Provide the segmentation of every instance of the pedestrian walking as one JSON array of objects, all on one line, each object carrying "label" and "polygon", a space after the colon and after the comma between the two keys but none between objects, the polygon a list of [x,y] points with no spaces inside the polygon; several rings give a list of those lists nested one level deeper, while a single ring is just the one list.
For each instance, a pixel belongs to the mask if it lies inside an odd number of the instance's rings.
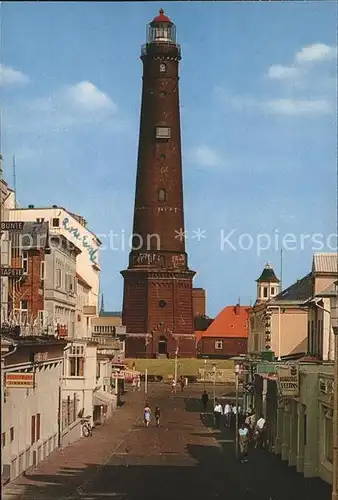
[{"label": "pedestrian walking", "polygon": [[173,379],[172,382],[172,393],[176,392],[176,383],[177,385],[176,379]]},{"label": "pedestrian walking", "polygon": [[206,413],[208,402],[209,401],[209,397],[206,391],[204,389],[204,391],[201,397],[204,413]]},{"label": "pedestrian walking", "polygon": [[216,428],[219,428],[220,424],[220,420],[222,415],[223,415],[223,410],[222,406],[217,398],[216,397],[215,402],[214,410],[215,424]]},{"label": "pedestrian walking", "polygon": [[160,425],[160,419],[161,415],[160,408],[158,407],[156,407],[154,416],[155,414],[156,426],[159,427]]},{"label": "pedestrian walking", "polygon": [[181,392],[183,392],[185,384],[184,378],[182,375],[180,379]]},{"label": "pedestrian walking", "polygon": [[237,408],[235,404],[233,403],[231,407],[231,426],[232,428],[235,427],[236,420]]},{"label": "pedestrian walking", "polygon": [[231,414],[232,412],[230,404],[227,401],[224,407],[224,426],[229,428],[231,423]]},{"label": "pedestrian walking", "polygon": [[149,426],[151,419],[151,409],[148,404],[149,403],[146,403],[144,409],[144,419],[145,427],[149,427]]},{"label": "pedestrian walking", "polygon": [[249,429],[242,423],[240,427],[238,432],[239,434],[239,442],[240,452],[241,462],[244,463],[248,462],[248,453],[249,433]]},{"label": "pedestrian walking", "polygon": [[133,378],[132,381],[132,390],[135,391],[136,389],[137,381],[136,383],[136,378]]},{"label": "pedestrian walking", "polygon": [[141,389],[141,381],[140,376],[138,376],[136,382],[137,390],[140,391]]}]

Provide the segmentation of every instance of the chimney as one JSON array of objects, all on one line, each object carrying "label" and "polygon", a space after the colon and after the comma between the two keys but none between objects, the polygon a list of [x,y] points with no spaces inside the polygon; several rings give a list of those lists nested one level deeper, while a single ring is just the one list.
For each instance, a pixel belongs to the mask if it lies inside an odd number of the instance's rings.
[{"label": "chimney", "polygon": [[241,304],[237,303],[234,309],[235,313],[235,315],[240,315],[240,305]]}]

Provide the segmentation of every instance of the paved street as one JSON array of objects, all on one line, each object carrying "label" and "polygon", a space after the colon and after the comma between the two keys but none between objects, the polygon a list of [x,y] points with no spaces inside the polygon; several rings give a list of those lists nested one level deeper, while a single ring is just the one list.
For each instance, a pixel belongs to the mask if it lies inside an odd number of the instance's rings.
[{"label": "paved street", "polygon": [[231,430],[213,431],[211,416],[201,419],[200,410],[200,388],[191,387],[184,393],[171,394],[169,387],[155,384],[150,386],[149,402],[153,409],[159,404],[163,415],[160,428],[156,428],[153,423],[147,430],[142,425],[142,410],[145,396],[141,393],[127,393],[125,404],[106,425],[94,431],[93,437],[78,441],[61,452],[56,452],[26,477],[19,480],[4,491],[3,500],[30,499],[74,499],[91,500],[111,498],[117,500],[166,500],[190,498],[201,500],[224,498],[236,500],[298,500],[303,497],[309,500],[330,500],[330,486],[317,479],[306,480],[286,465],[277,457],[262,451],[252,451],[249,464],[241,464],[234,458],[234,443]]}]

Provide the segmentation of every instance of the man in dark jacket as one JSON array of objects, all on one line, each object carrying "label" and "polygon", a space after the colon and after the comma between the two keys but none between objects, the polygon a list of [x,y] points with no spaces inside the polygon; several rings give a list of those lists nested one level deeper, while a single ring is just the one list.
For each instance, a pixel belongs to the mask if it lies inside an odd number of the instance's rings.
[{"label": "man in dark jacket", "polygon": [[206,413],[208,401],[209,401],[209,397],[206,391],[204,389],[204,391],[201,397],[202,402],[204,411],[204,413]]}]

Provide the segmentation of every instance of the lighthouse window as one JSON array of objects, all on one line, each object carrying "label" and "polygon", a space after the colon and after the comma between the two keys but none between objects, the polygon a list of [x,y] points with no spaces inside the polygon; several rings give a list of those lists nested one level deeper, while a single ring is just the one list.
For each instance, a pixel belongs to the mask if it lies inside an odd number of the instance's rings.
[{"label": "lighthouse window", "polygon": [[162,91],[161,90],[160,95],[161,98],[165,98],[167,94],[167,92],[166,91]]},{"label": "lighthouse window", "polygon": [[163,153],[162,152],[159,156],[159,158],[162,162],[163,161],[166,159],[166,155]]},{"label": "lighthouse window", "polygon": [[169,139],[171,136],[171,131],[170,127],[156,127],[156,138],[161,139]]},{"label": "lighthouse window", "polygon": [[167,194],[165,190],[164,189],[160,189],[158,195],[158,199],[161,203],[162,202],[166,201],[167,197]]},{"label": "lighthouse window", "polygon": [[167,64],[161,63],[160,66],[160,71],[161,73],[165,73],[167,68],[166,65]]}]

